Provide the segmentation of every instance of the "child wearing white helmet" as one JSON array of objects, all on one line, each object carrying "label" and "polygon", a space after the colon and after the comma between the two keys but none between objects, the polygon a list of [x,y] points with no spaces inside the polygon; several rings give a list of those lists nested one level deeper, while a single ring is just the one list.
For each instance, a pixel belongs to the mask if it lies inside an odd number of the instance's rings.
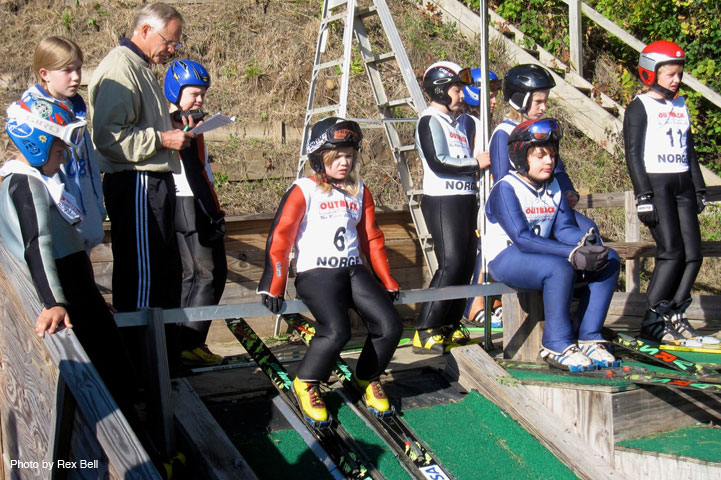
[{"label": "child wearing white helmet", "polygon": [[695,338],[703,342],[718,344],[718,340],[712,337],[697,338],[699,334],[689,323],[684,313],[691,302],[691,290],[702,263],[700,230],[698,216],[705,207],[705,185],[696,155],[688,110],[683,96],[678,95],[686,58],[682,49],[676,43],[661,40],[648,44],[640,55],[639,72],[642,82],[649,87],[648,92],[637,96],[628,105],[624,119],[624,140],[626,160],[636,198],[637,212],[640,221],[649,228],[657,246],[654,271],[647,290],[648,308],[643,320],[640,335],[647,339],[664,342]]},{"label": "child wearing white helmet", "polygon": [[[486,152],[472,152],[470,139],[460,127],[456,118],[463,104],[463,87],[473,83],[470,71],[452,62],[442,61],[433,64],[426,69],[422,85],[430,100],[430,105],[421,114],[416,127],[416,147],[422,162],[424,172],[421,208],[425,222],[432,237],[438,268],[430,282],[430,287],[438,287],[468,284],[472,277],[477,248],[476,224],[477,218],[477,178],[480,171],[491,163]],[[444,354],[459,344],[477,343],[461,325],[466,299],[426,302],[422,306],[413,340],[413,352],[421,354]]]},{"label": "child wearing white helmet", "polygon": [[314,175],[296,180],[283,197],[276,213],[267,241],[264,270],[257,289],[264,303],[272,313],[279,313],[283,305],[291,248],[296,247],[296,285],[297,296],[307,305],[316,321],[316,333],[297,371],[293,389],[308,422],[316,426],[325,426],[328,421],[327,411],[318,385],[328,380],[335,361],[351,335],[348,311],[351,307],[359,313],[369,332],[356,366],[355,378],[365,392],[364,399],[370,410],[380,416],[392,413],[389,401],[380,382],[380,377],[389,363],[402,334],[402,322],[392,302],[399,292],[399,284],[390,272],[383,233],[376,224],[373,198],[367,186],[359,179],[357,163],[362,133],[357,122],[329,116],[319,121],[312,127],[307,150]]}]

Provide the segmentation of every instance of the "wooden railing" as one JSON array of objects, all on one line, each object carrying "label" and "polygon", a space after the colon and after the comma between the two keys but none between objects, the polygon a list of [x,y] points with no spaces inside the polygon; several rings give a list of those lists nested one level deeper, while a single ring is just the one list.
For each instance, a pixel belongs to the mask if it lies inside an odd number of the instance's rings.
[{"label": "wooden railing", "polygon": [[[623,207],[625,214],[625,237],[623,242],[608,242],[607,245],[615,249],[626,264],[626,292],[638,293],[640,284],[640,258],[654,256],[656,252],[655,242],[641,242],[641,225],[636,214],[635,199],[632,191],[610,193],[582,195],[576,208],[582,210],[600,208]],[[702,242],[702,256],[707,257],[721,257],[721,242]],[[721,202],[721,187],[707,187],[707,199],[711,202]]]},{"label": "wooden railing", "polygon": [[36,335],[34,326],[41,307],[27,271],[0,242],[0,356],[2,363],[0,374],[0,409],[2,416],[2,455],[5,478],[55,478],[56,471],[64,471],[63,466],[69,468],[74,464],[58,462],[76,462],[74,474],[84,478],[157,479],[161,478],[144,449],[94,368],[72,330],[67,329],[41,339]]},{"label": "wooden railing", "polygon": [[[582,14],[587,17],[609,33],[638,52],[642,51],[646,44],[637,39],[587,4],[579,0],[563,0],[569,7],[569,47],[571,63],[571,68],[581,75],[583,71],[583,45]],[[684,72],[682,82],[697,92],[701,93],[703,97],[721,109],[721,95],[696,79],[689,72]]]}]

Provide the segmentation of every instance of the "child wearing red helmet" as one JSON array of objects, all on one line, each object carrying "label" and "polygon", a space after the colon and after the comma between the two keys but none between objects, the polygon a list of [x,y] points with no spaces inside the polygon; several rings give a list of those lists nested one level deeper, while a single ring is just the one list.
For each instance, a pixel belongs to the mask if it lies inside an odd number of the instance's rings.
[{"label": "child wearing red helmet", "polygon": [[[698,333],[692,328],[684,314],[691,301],[690,292],[702,263],[700,230],[697,216],[705,207],[705,185],[695,152],[689,113],[683,96],[678,96],[686,57],[681,47],[671,41],[656,41],[645,47],[640,56],[639,73],[642,82],[649,87],[648,92],[637,96],[627,107],[624,120],[624,138],[626,161],[636,198],[637,212],[640,221],[649,228],[657,246],[654,271],[647,290],[648,309],[642,322],[641,337],[660,342],[667,342],[698,337]],[[702,337],[707,343],[719,343],[713,337]]]}]

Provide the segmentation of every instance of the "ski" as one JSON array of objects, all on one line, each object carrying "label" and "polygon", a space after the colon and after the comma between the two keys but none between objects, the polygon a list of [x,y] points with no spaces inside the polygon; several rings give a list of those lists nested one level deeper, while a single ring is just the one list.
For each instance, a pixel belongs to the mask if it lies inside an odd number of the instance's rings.
[{"label": "ski", "polygon": [[721,354],[721,348],[718,346],[713,346],[699,347],[684,345],[660,345],[660,349],[668,351],[676,351],[689,352],[702,353]]},{"label": "ski", "polygon": [[311,434],[315,440],[327,454],[334,465],[329,466],[321,454],[319,457],[333,474],[336,466],[346,478],[354,480],[369,479],[380,480],[384,478],[345,429],[329,414],[329,425],[324,427],[315,428],[306,421],[294,394],[292,390],[292,380],[285,368],[272,352],[251,328],[243,318],[225,319],[228,328],[274,385],[280,397]]},{"label": "ski", "polygon": [[[343,359],[338,357],[333,372],[342,382],[344,391],[339,391],[343,400],[358,414],[362,416],[368,426],[375,431],[394,452],[401,465],[415,478],[433,480],[442,480],[455,478],[441,464],[435,455],[402,418],[394,411],[389,415],[379,417],[370,411],[363,400],[363,392],[354,379],[350,367]],[[305,318],[299,315],[283,315],[283,319],[300,335],[307,346],[315,334],[315,328],[309,324]]]},{"label": "ski", "polygon": [[572,372],[556,368],[544,363],[522,362],[510,360],[498,360],[497,363],[505,369],[527,370],[571,377],[582,377],[605,378],[611,380],[625,380],[638,385],[659,386],[701,391],[709,393],[721,394],[721,384],[698,380],[694,378],[683,377],[650,371],[642,367],[630,366],[625,366],[610,368],[604,368],[583,372]]},{"label": "ski", "polygon": [[698,376],[702,376],[708,373],[703,367],[695,362],[684,359],[666,350],[662,350],[658,345],[653,345],[641,339],[635,338],[627,334],[617,332],[607,327],[603,327],[601,332],[604,338],[613,344],[639,356],[649,359],[663,366],[676,370]]}]

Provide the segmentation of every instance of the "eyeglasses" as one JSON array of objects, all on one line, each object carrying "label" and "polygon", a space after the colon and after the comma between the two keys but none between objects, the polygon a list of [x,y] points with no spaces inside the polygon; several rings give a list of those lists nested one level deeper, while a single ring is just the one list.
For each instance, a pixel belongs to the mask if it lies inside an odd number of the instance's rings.
[{"label": "eyeglasses", "polygon": [[178,50],[182,47],[182,43],[180,42],[176,42],[174,43],[168,40],[158,31],[151,27],[152,31],[161,37],[161,39],[165,42],[166,46],[166,47],[171,46],[174,50]]},{"label": "eyeglasses", "polygon": [[17,104],[13,104],[7,109],[8,117],[14,118],[18,124],[24,123],[33,128],[36,128],[60,139],[68,145],[74,148],[79,148],[82,143],[87,126],[87,122],[83,119],[76,119],[72,122],[65,125],[61,125],[45,119],[29,112],[25,110]]},{"label": "eyeglasses", "polygon": [[308,145],[307,153],[310,154],[319,150],[327,144],[336,145],[351,145],[355,146],[359,145],[363,137],[359,125],[353,121],[342,121],[333,125],[322,135]]},{"label": "eyeglasses", "polygon": [[557,120],[550,118],[545,118],[537,121],[528,127],[528,134],[532,139],[540,141],[552,140],[559,141],[562,137],[562,130]]}]

